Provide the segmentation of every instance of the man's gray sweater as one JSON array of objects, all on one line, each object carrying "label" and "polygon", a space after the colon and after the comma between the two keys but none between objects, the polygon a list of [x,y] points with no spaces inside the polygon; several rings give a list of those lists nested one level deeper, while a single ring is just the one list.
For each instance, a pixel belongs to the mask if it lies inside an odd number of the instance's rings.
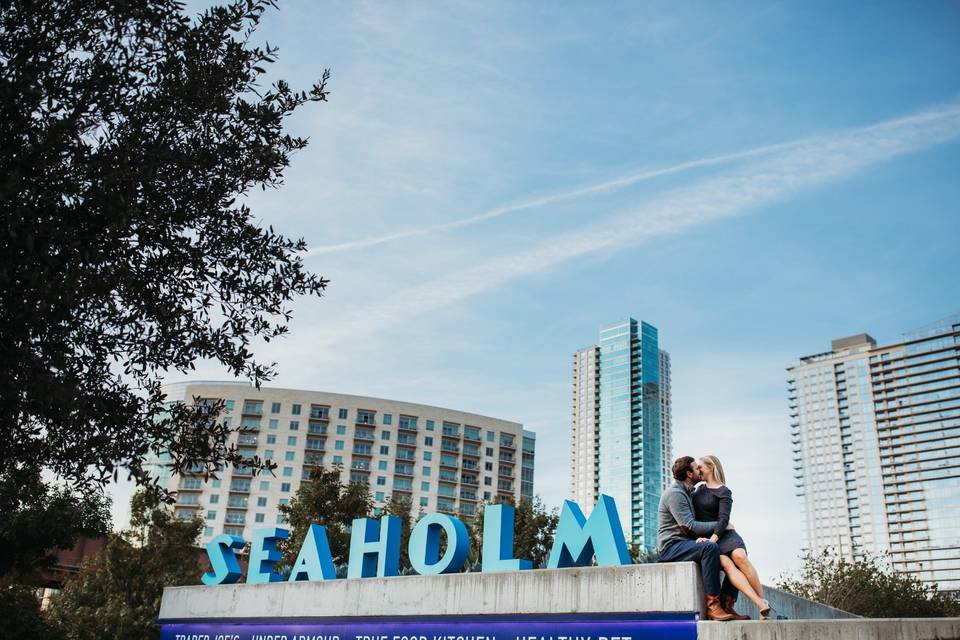
[{"label": "man's gray sweater", "polygon": [[674,481],[663,493],[660,500],[658,511],[659,528],[658,533],[658,553],[662,555],[667,547],[678,542],[690,539],[693,534],[699,537],[708,537],[713,533],[717,522],[704,522],[695,520],[693,508],[691,499],[684,485],[678,481]]}]

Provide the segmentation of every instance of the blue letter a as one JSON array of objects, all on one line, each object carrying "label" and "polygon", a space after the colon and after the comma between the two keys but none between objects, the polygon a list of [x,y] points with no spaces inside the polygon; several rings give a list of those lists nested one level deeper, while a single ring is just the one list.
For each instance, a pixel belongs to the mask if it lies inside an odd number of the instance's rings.
[{"label": "blue letter a", "polygon": [[609,495],[601,495],[597,504],[587,520],[578,505],[571,501],[565,500],[556,531],[553,544],[547,564],[548,568],[562,568],[576,566],[589,566],[594,555],[599,566],[629,565],[631,562],[614,500]]}]

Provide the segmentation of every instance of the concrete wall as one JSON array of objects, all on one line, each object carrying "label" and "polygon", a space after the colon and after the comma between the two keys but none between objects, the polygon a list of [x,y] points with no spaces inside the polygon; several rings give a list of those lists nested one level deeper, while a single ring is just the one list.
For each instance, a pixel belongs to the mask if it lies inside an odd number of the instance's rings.
[{"label": "concrete wall", "polygon": [[[773,607],[772,618],[787,620],[814,620],[860,618],[859,616],[819,603],[802,598],[776,588],[764,585],[764,595]],[[745,597],[741,595],[738,599],[736,609],[742,614],[748,615],[754,620],[759,620],[759,609]]]},{"label": "concrete wall", "polygon": [[960,639],[960,618],[896,619],[861,619],[842,620],[807,620],[728,622],[698,622],[698,640],[953,640]]},{"label": "concrete wall", "polygon": [[414,576],[255,585],[239,584],[210,587],[199,586],[169,587],[164,590],[160,613],[160,620],[215,618],[386,616],[653,612],[702,612],[703,594],[698,566],[693,563],[672,563],[606,567],[590,567],[555,570],[539,570],[496,573],[462,573],[439,576]]}]

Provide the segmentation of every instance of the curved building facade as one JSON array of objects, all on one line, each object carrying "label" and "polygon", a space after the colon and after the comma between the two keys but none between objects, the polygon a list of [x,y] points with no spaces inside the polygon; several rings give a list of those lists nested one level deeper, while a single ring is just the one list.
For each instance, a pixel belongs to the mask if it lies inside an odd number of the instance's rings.
[{"label": "curved building facade", "polygon": [[342,465],[341,481],[368,484],[378,510],[394,495],[410,500],[414,510],[439,511],[470,520],[483,502],[532,497],[535,435],[517,423],[440,407],[369,397],[313,391],[261,387],[257,389],[247,383],[196,381],[164,386],[169,401],[224,399],[227,423],[244,429],[231,435],[231,442],[248,455],[272,460],[278,466],[271,474],[253,476],[248,469],[227,467],[216,481],[192,475],[171,476],[161,462],[157,470],[168,489],[178,491],[175,514],[186,519],[198,514],[205,522],[203,542],[223,532],[248,537],[252,528],[286,524],[278,506],[286,504],[315,467]]}]

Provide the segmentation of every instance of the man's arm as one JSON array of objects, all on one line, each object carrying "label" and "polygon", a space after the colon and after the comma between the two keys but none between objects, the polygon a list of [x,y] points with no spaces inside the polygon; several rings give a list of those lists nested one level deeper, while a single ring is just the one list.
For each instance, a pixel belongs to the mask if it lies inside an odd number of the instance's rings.
[{"label": "man's arm", "polygon": [[671,514],[684,531],[697,536],[705,537],[712,534],[717,524],[716,522],[704,522],[695,520],[693,512],[688,499],[676,492],[672,492],[668,497],[667,504]]}]

